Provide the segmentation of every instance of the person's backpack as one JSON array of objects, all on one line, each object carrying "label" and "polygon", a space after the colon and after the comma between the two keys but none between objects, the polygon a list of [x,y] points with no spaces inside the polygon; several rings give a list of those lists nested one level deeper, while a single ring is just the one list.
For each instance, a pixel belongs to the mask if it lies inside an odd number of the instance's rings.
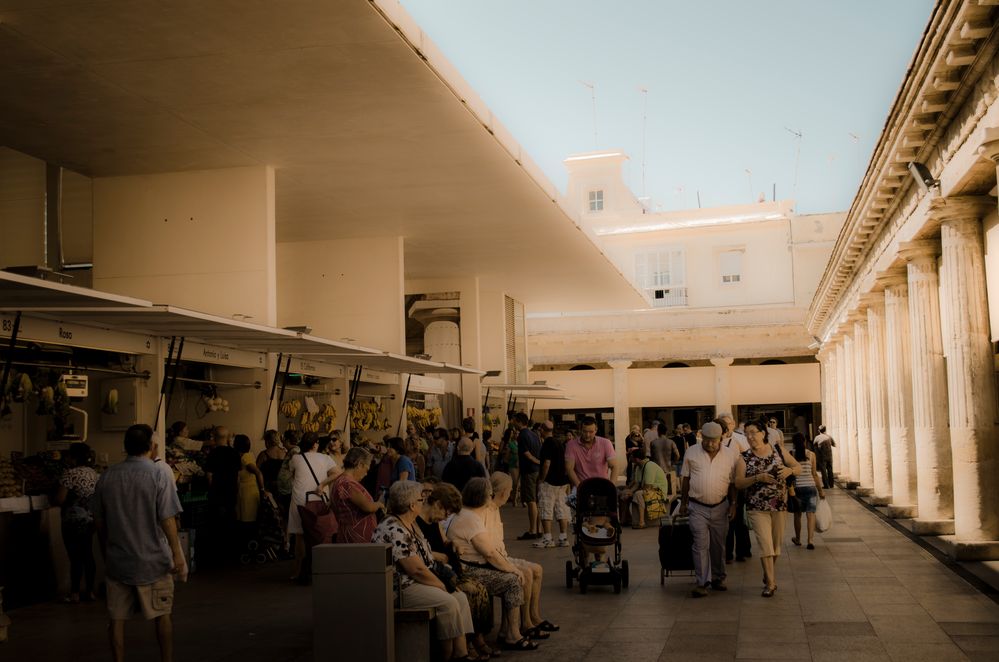
[{"label": "person's backpack", "polygon": [[292,494],[293,488],[293,473],[290,464],[291,460],[297,453],[293,452],[289,452],[284,459],[278,473],[276,482],[279,494],[287,496]]}]

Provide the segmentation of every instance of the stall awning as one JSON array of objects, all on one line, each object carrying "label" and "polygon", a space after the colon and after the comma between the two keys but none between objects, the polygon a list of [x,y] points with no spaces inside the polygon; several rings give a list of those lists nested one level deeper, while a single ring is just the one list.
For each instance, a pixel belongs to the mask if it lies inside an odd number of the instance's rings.
[{"label": "stall awning", "polygon": [[95,307],[149,307],[151,302],[130,297],[101,292],[93,289],[49,281],[8,272],[0,271],[0,303],[5,309],[27,311],[40,308]]},{"label": "stall awning", "polygon": [[495,384],[485,383],[484,386],[493,391],[510,392],[515,392],[516,395],[524,396],[528,391],[533,394],[544,393],[559,393],[563,391],[562,388],[551,386],[544,382],[536,382],[531,384]]},{"label": "stall awning", "polygon": [[163,337],[183,337],[189,340],[248,351],[290,354],[296,356],[312,356],[334,364],[357,365],[388,372],[422,374],[485,374],[479,370],[405,356],[294,331],[227,318],[168,305],[155,304],[151,302],[4,272],[0,272],[0,312],[19,312],[57,321],[130,333]]}]

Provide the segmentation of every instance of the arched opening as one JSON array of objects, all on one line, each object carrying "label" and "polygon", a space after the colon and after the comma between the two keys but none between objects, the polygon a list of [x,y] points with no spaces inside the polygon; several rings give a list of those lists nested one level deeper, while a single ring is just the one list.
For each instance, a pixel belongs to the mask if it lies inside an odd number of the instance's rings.
[{"label": "arched opening", "polygon": [[593,366],[585,364],[580,364],[574,366],[569,369],[570,371],[583,370],[596,370]]},{"label": "arched opening", "polygon": [[778,359],[768,359],[761,362],[760,365],[786,365],[785,361]]},{"label": "arched opening", "polygon": [[682,362],[671,362],[664,365],[663,368],[686,368],[691,367],[687,364]]}]

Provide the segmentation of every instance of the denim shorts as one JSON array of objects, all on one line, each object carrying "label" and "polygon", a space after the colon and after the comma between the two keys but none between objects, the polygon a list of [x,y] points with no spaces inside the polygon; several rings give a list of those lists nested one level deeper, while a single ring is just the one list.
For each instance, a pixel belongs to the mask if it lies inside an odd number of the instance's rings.
[{"label": "denim shorts", "polygon": [[801,512],[810,513],[816,512],[818,501],[818,492],[816,487],[795,487],[795,493],[801,503]]}]

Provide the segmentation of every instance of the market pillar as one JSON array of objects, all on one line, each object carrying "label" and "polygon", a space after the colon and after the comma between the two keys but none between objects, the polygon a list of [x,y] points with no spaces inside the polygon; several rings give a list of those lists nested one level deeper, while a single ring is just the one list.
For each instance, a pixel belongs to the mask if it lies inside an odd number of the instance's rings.
[{"label": "market pillar", "polygon": [[867,338],[868,334],[866,316],[863,312],[855,311],[849,318],[853,320],[853,348],[854,354],[853,377],[856,405],[856,434],[859,469],[858,481],[862,490],[867,491],[872,490],[873,480],[873,468],[871,452],[871,433],[868,370],[869,359]]},{"label": "market pillar", "polygon": [[843,339],[841,335],[835,335],[831,338],[834,343],[835,371],[833,376],[836,402],[835,423],[837,434],[833,439],[838,443],[834,448],[834,475],[839,474],[846,478],[849,472],[849,452],[847,440],[847,434],[845,392],[845,360],[843,344]]},{"label": "market pillar", "polygon": [[936,241],[919,241],[900,244],[899,255],[907,261],[907,276],[909,299],[910,352],[913,404],[913,423],[916,453],[918,517],[915,523],[915,532],[927,534],[948,534],[953,532],[954,503],[953,498],[953,475],[948,414],[947,377],[943,352],[940,319],[939,284],[936,258],[939,249]]},{"label": "market pillar", "polygon": [[931,212],[941,220],[940,300],[948,321],[943,341],[946,359],[950,433],[953,467],[955,534],[958,541],[999,541],[999,463],[996,458],[997,416],[994,357],[990,338],[981,216],[996,204],[992,198],[939,198],[931,202]]},{"label": "market pillar", "polygon": [[731,414],[732,410],[731,395],[731,369],[730,367],[734,360],[731,356],[724,358],[713,358],[709,360],[715,368],[715,416],[724,413]]},{"label": "market pillar", "polygon": [[626,439],[630,432],[629,395],[628,369],[632,362],[627,360],[607,361],[613,372],[614,408],[614,442],[616,454],[617,475],[622,477],[626,475],[627,460],[626,453]]},{"label": "market pillar", "polygon": [[846,413],[845,418],[847,457],[847,482],[855,486],[859,484],[860,467],[857,440],[854,358],[854,341],[852,337],[844,333],[842,354],[844,358],[843,380],[844,396]]},{"label": "market pillar", "polygon": [[897,518],[911,518],[917,515],[917,471],[915,442],[913,428],[912,383],[909,348],[908,287],[905,274],[896,273],[878,279],[885,288],[885,341],[886,387],[889,435],[891,447],[891,500],[888,510],[890,516]]},{"label": "market pillar", "polygon": [[863,300],[867,307],[869,393],[870,405],[870,424],[871,458],[873,469],[873,487],[872,502],[878,505],[887,505],[891,499],[891,458],[887,414],[887,400],[885,366],[885,304],[883,292],[877,291],[864,296]]}]

